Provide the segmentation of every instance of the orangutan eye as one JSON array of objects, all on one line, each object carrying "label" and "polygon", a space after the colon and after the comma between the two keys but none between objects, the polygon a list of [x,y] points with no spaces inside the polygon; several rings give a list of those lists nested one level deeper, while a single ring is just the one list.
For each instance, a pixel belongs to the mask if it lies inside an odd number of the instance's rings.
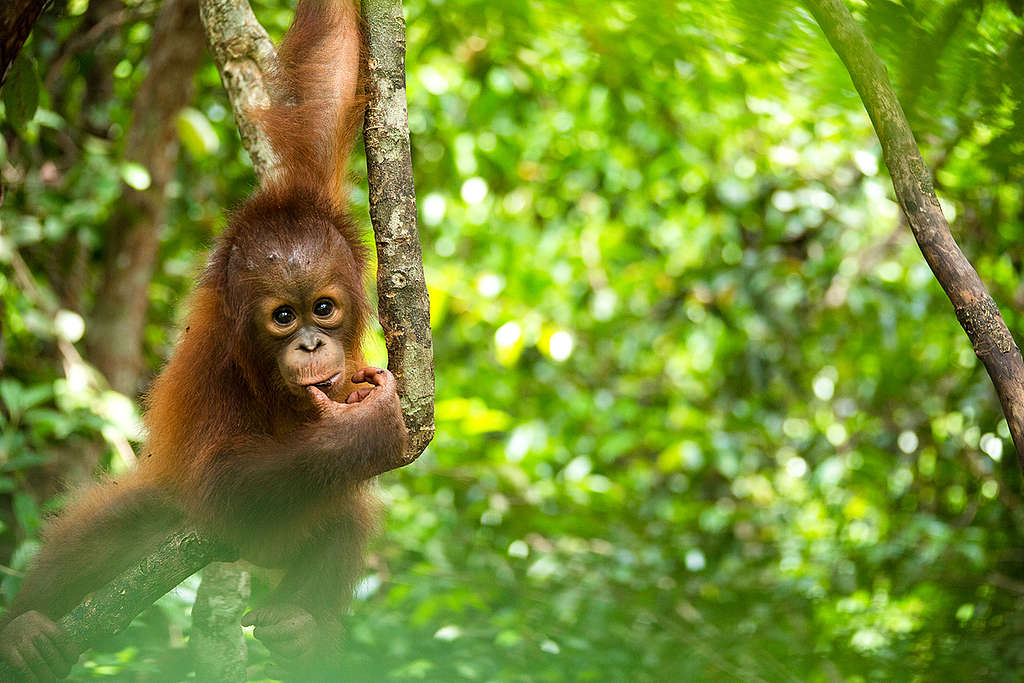
[{"label": "orangutan eye", "polygon": [[281,326],[289,326],[296,318],[294,311],[290,307],[282,306],[275,310],[272,315],[274,322]]},{"label": "orangutan eye", "polygon": [[314,303],[313,310],[314,315],[318,317],[325,317],[329,316],[334,312],[335,306],[333,302],[329,299],[323,298],[318,300]]}]

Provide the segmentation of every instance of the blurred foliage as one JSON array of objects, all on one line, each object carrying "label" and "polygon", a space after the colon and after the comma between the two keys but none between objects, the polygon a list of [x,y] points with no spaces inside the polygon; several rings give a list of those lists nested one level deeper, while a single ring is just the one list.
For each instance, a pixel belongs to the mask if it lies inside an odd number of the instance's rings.
[{"label": "blurred foliage", "polygon": [[[1024,662],[1024,563],[1020,472],[989,381],[901,220],[871,127],[842,66],[802,8],[782,1],[612,2],[586,9],[567,1],[407,0],[410,121],[437,356],[437,438],[418,463],[381,480],[390,517],[348,623],[352,680],[742,680],[746,681],[1015,680]],[[88,317],[110,218],[124,186],[148,180],[120,161],[134,94],[145,71],[155,8],[149,0],[126,0],[123,17],[86,45],[74,44],[90,0],[60,0],[35,29],[8,100],[0,158],[7,197],[0,211],[0,317],[3,327],[0,436],[0,589],[9,595],[37,537],[48,466],[86,443],[102,443],[113,469],[117,443],[138,440],[136,408],[107,390],[73,352]],[[990,288],[1018,339],[1024,338],[1024,106],[1024,31],[1019,2],[856,0],[851,4],[899,88],[957,239]],[[178,119],[183,145],[151,294],[145,347],[151,373],[173,346],[176,317],[228,208],[248,192],[254,180],[214,67],[208,60],[196,78],[196,101]],[[128,633],[83,658],[75,676],[133,680],[180,679],[194,579],[141,617]],[[285,0],[258,0],[257,15],[279,37],[291,18]],[[365,223],[365,173],[355,158],[353,200]]]}]

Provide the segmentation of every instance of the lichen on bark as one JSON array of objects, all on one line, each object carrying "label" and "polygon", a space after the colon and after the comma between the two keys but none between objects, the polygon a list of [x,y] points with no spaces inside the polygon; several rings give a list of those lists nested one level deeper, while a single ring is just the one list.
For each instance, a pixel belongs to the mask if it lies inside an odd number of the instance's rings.
[{"label": "lichen on bark", "polygon": [[429,304],[416,221],[416,206],[405,90],[405,26],[401,0],[363,0],[362,11],[367,26],[369,55],[367,81],[369,100],[364,129],[369,187],[369,203],[378,256],[377,276],[379,316],[384,331],[390,368],[397,378],[409,437],[408,460],[414,460],[424,450],[434,434],[433,409],[434,382],[432,342],[429,317]]}]

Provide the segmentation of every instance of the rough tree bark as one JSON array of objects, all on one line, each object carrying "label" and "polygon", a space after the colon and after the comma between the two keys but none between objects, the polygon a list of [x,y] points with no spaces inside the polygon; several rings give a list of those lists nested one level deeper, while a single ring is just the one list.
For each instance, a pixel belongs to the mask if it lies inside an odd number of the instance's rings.
[{"label": "rough tree bark", "polygon": [[272,173],[275,165],[274,155],[269,142],[253,120],[248,116],[248,112],[268,106],[270,102],[263,83],[263,75],[276,61],[276,49],[266,32],[256,19],[247,0],[199,0],[199,7],[208,47],[220,74],[231,105],[242,142],[248,153],[258,177],[262,178]]},{"label": "rough tree bark", "polygon": [[[408,461],[420,455],[433,433],[433,368],[426,292],[416,228],[403,74],[394,71],[404,69],[404,28],[399,1],[366,0],[363,10],[370,19],[368,30],[370,46],[377,62],[372,68],[385,78],[372,92],[368,118],[375,115],[387,128],[389,141],[375,142],[380,150],[366,153],[378,164],[402,164],[400,173],[389,173],[379,166],[370,173],[370,194],[386,218],[373,219],[379,248],[379,272],[386,274],[387,286],[381,289],[382,309],[392,311],[384,324],[389,338],[389,365],[397,377],[405,377],[404,390],[416,393],[402,398],[406,421],[415,431]],[[99,591],[90,595],[85,602],[60,620],[60,624],[82,646],[124,628],[151,603],[210,562],[232,562],[238,554],[190,531],[173,535],[160,549]],[[198,0],[211,49],[235,109],[236,120],[245,118],[251,102],[259,103],[264,95],[261,72],[275,57],[272,47],[250,11],[246,0]],[[248,150],[270,150],[254,125],[248,142],[242,137]],[[273,155],[253,160],[258,173],[273,173]],[[11,679],[11,669],[0,661],[0,683]],[[387,30],[375,17],[389,20]],[[376,13],[386,4],[389,14]],[[396,185],[384,189],[381,184]],[[378,228],[380,219],[387,222]]]},{"label": "rough tree bark", "polygon": [[202,29],[197,12],[197,0],[166,0],[156,20],[149,70],[135,98],[132,125],[127,137],[124,158],[148,168],[150,187],[140,191],[124,185],[122,200],[109,222],[107,252],[103,279],[97,292],[86,339],[87,355],[117,391],[133,396],[138,392],[142,365],[142,341],[149,299],[148,294],[159,244],[158,235],[166,215],[166,187],[172,176],[179,146],[176,122],[177,113],[191,101],[193,76],[203,58],[196,46],[200,43]]},{"label": "rough tree bark", "polygon": [[369,100],[364,127],[364,140],[368,173],[370,217],[375,235],[377,254],[378,315],[384,331],[390,369],[397,378],[409,440],[407,457],[410,462],[421,454],[434,435],[433,399],[434,395],[433,355],[429,315],[429,304],[417,227],[417,214],[411,156],[405,83],[405,24],[401,0],[362,0],[362,13],[368,28],[368,88]]},{"label": "rough tree bark", "polygon": [[250,595],[250,575],[235,564],[214,561],[202,570],[202,581],[196,596],[192,611],[192,629],[189,642],[195,666],[195,680],[200,681],[217,681],[221,683],[244,683],[247,679],[247,648],[240,622]]},{"label": "rough tree bark", "polygon": [[[99,639],[116,634],[128,626],[135,617],[189,576],[213,561],[235,559],[235,552],[190,532],[180,532],[172,535],[152,554],[101,589],[94,592],[81,604],[59,620],[59,625],[66,630],[73,641],[83,647]],[[0,683],[14,683],[24,680],[0,659]]]},{"label": "rough tree bark", "polygon": [[48,5],[51,0],[6,0],[0,4],[0,88],[5,81],[8,70],[27,39],[33,26],[42,12]]},{"label": "rough tree bark", "polygon": [[[369,16],[370,68],[373,73],[375,51],[389,67],[388,77],[398,85],[390,89],[388,100],[372,97],[367,115],[367,130],[375,113],[390,112],[386,133],[400,143],[404,138],[404,155],[399,147],[393,161],[400,166],[397,176],[385,176],[386,169],[370,174],[371,216],[377,236],[380,318],[388,339],[389,367],[398,379],[406,423],[410,433],[410,462],[422,452],[433,434],[433,372],[428,302],[415,219],[416,213],[412,178],[404,84],[404,24],[399,1],[397,11],[401,40],[395,40],[395,27]],[[265,30],[257,21],[246,0],[198,0],[208,45],[226,90],[243,143],[261,180],[275,173],[276,159],[266,137],[248,114],[270,103],[262,76],[276,61],[276,51]],[[244,671],[244,648],[220,652],[214,648],[218,635],[236,641],[237,620],[224,619],[217,633],[204,634],[196,650],[197,677],[207,663]],[[201,594],[208,594],[220,602],[238,602],[234,586],[242,585],[244,574],[237,568],[222,564],[215,572],[216,585],[207,586],[209,567],[204,574]],[[375,197],[392,197],[401,204],[394,217],[379,229]],[[204,633],[210,624],[197,617],[194,609],[193,630]],[[224,672],[206,669],[207,678],[226,681]],[[373,156],[378,169],[388,160],[378,154]],[[398,298],[393,292],[405,289],[409,294]],[[412,281],[407,285],[399,280],[405,273]],[[390,47],[380,37],[387,30]],[[370,145],[367,141],[368,168],[371,164]],[[364,11],[375,3],[365,0]],[[401,222],[402,208],[409,220]],[[402,334],[403,329],[413,332],[407,336]]]},{"label": "rough tree bark", "polygon": [[957,317],[994,384],[1022,467],[1024,463],[1024,360],[995,303],[976,272],[959,248],[951,233],[934,191],[931,176],[888,77],[885,66],[870,45],[864,33],[841,0],[806,0],[807,6],[846,67],[866,108],[882,147],[883,157],[892,179],[897,198],[926,261],[951,302]]}]

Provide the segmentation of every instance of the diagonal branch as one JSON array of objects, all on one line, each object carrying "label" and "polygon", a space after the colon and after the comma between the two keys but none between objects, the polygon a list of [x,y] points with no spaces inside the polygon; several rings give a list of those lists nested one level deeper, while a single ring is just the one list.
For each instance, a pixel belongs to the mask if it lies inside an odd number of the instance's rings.
[{"label": "diagonal branch", "polygon": [[199,0],[199,9],[210,52],[221,76],[243,144],[251,159],[257,176],[261,179],[273,172],[276,160],[269,142],[249,113],[269,105],[269,98],[264,85],[264,75],[276,61],[276,51],[265,29],[258,23],[247,0]]},{"label": "diagonal branch", "polygon": [[[368,139],[367,150],[372,218],[378,244],[380,315],[388,340],[389,364],[401,384],[405,421],[410,430],[409,463],[423,451],[433,434],[433,361],[429,322],[429,308],[418,239],[404,85],[404,26],[400,0],[364,0],[372,63],[371,76],[376,79],[367,114]],[[237,553],[189,530],[172,535],[160,548],[76,607],[58,622],[82,648],[102,637],[121,631],[150,604],[212,561],[234,561]],[[260,177],[273,172],[274,156],[267,141],[247,113],[267,101],[262,75],[276,57],[273,47],[245,0],[198,0],[210,49],[226,87],[245,146]],[[17,680],[9,667],[0,660],[0,683]]]},{"label": "diagonal branch", "polygon": [[[72,641],[83,649],[97,640],[118,633],[129,625],[134,618],[154,602],[197,571],[213,561],[231,561],[237,558],[235,551],[190,532],[179,532],[172,535],[155,551],[105,586],[89,595],[82,603],[57,622],[68,634]],[[0,660],[0,683],[7,683],[22,680],[4,661]]]},{"label": "diagonal branch", "polygon": [[806,0],[807,6],[846,67],[866,108],[882,147],[884,160],[889,170],[897,198],[926,261],[951,302],[957,317],[994,384],[1015,445],[1020,463],[1024,468],[1024,360],[995,303],[978,275],[953,238],[934,191],[930,172],[921,155],[912,132],[891,84],[884,64],[873,50],[864,33],[841,0]]}]

